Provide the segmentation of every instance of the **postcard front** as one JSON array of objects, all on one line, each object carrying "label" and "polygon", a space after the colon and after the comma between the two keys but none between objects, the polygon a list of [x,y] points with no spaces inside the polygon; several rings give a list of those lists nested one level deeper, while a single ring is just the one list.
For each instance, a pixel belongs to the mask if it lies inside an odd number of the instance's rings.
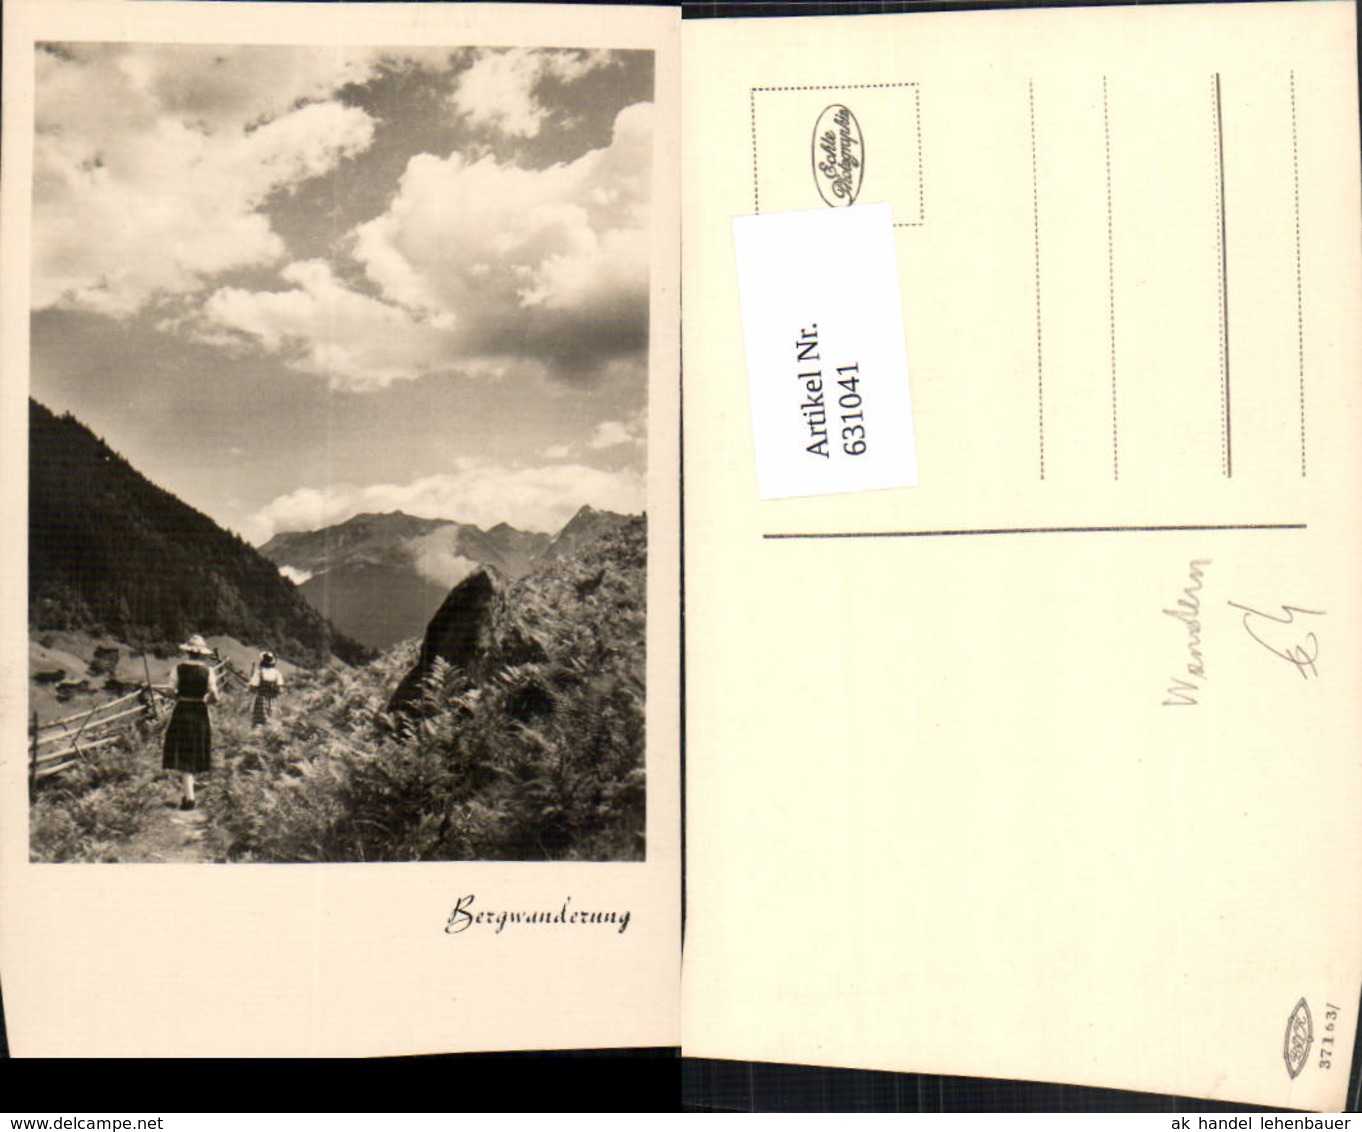
[{"label": "postcard front", "polygon": [[675,1044],[678,1038],[679,893],[676,12],[449,6],[312,11],[291,5],[27,4],[6,12],[5,338],[6,518],[16,539],[27,523],[29,570],[5,574],[4,974],[11,1043],[17,1054],[374,1054]]}]

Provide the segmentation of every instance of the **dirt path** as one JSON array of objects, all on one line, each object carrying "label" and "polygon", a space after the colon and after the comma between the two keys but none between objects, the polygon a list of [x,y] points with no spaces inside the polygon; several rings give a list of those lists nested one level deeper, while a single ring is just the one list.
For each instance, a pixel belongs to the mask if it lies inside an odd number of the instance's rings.
[{"label": "dirt path", "polygon": [[119,858],[128,862],[155,862],[202,863],[217,860],[207,816],[202,806],[194,811],[181,812],[176,803],[159,803],[150,810],[141,829],[120,847]]}]

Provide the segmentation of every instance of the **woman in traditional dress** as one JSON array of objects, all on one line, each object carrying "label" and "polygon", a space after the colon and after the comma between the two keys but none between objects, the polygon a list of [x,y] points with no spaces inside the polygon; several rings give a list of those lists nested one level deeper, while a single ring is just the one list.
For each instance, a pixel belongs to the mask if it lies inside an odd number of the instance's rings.
[{"label": "woman in traditional dress", "polygon": [[263,651],[249,681],[249,686],[255,692],[252,711],[252,727],[266,725],[273,714],[275,703],[282,687],[282,675],[277,667],[275,655],[268,651]]},{"label": "woman in traditional dress", "polygon": [[194,775],[211,770],[211,727],[207,705],[218,700],[215,672],[204,660],[213,656],[202,636],[195,634],[179,647],[184,658],[174,669],[170,686],[176,697],[176,703],[165,734],[163,768],[181,772],[183,791],[179,809],[187,811],[195,809]]}]

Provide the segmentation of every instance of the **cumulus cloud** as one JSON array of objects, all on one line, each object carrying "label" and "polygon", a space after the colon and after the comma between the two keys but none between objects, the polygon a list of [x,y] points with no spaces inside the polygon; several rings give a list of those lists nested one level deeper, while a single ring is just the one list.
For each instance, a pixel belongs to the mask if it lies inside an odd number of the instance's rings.
[{"label": "cumulus cloud", "polygon": [[326,173],[371,144],[375,124],[366,113],[330,98],[339,86],[368,74],[374,59],[292,48],[227,48],[192,46],[63,45],[38,52],[34,187],[33,299],[35,307],[67,306],[129,316],[161,294],[177,294],[198,288],[207,276],[230,269],[274,262],[284,254],[283,244],[258,209],[269,195]]},{"label": "cumulus cloud", "polygon": [[290,581],[296,586],[301,586],[313,576],[312,572],[305,569],[295,567],[288,565],[281,565],[278,572],[284,577]]},{"label": "cumulus cloud", "polygon": [[[450,51],[54,43],[38,50],[32,275],[34,308],[70,307],[123,318],[152,307],[163,330],[192,333],[202,342],[270,351],[295,370],[325,376],[335,387],[365,391],[432,374],[498,375],[537,373],[577,386],[607,383],[620,365],[634,365],[647,347],[652,106],[636,103],[617,114],[609,144],[563,163],[533,170],[483,150],[412,156],[385,211],[336,243],[353,259],[344,269],[313,259],[293,261],[265,206],[371,148],[378,123],[362,109],[342,103],[337,92],[394,68],[439,69],[451,66]],[[616,62],[612,52],[476,48],[449,96],[468,122],[527,137],[544,123],[555,89]],[[226,271],[283,267],[270,290],[214,280]]]},{"label": "cumulus cloud", "polygon": [[350,288],[322,261],[295,262],[280,273],[292,290],[266,292],[222,287],[205,302],[197,333],[206,341],[220,341],[223,330],[252,341],[296,369],[327,376],[334,386],[361,390],[455,369],[467,375],[494,377],[527,363],[567,383],[590,383],[645,347],[648,329],[648,178],[651,144],[651,105],[637,103],[618,114],[612,145],[544,170],[529,170],[485,156],[473,162],[457,153],[443,159],[425,153],[411,159],[388,211],[354,231],[354,253],[381,299]]},{"label": "cumulus cloud", "polygon": [[447,587],[452,587],[479,567],[478,563],[458,554],[458,531],[452,528],[438,530],[408,541],[413,563],[418,572],[428,580]]},{"label": "cumulus cloud", "polygon": [[512,137],[535,137],[550,114],[537,97],[538,88],[548,78],[567,84],[594,70],[610,65],[613,56],[607,51],[563,51],[514,48],[480,50],[471,66],[461,76],[451,96],[452,106],[472,124]]},{"label": "cumulus cloud", "polygon": [[438,318],[420,318],[403,309],[359,293],[337,279],[327,262],[311,260],[291,264],[280,273],[285,281],[296,285],[290,290],[263,292],[221,287],[204,302],[198,334],[207,340],[220,341],[220,330],[231,331],[282,357],[291,368],[328,377],[333,387],[364,391],[448,369],[456,353],[453,331]]},{"label": "cumulus cloud", "polygon": [[635,471],[607,471],[574,463],[526,467],[467,462],[459,471],[419,478],[403,484],[335,485],[324,488],[302,488],[273,499],[247,522],[246,535],[259,543],[281,531],[312,530],[338,523],[358,513],[400,510],[416,516],[449,519],[489,527],[504,521],[522,530],[554,533],[584,504],[621,513],[641,513],[646,499],[643,475]]},{"label": "cumulus cloud", "polygon": [[167,45],[156,46],[100,44],[62,46],[66,54],[89,65],[107,65],[121,76],[129,89],[151,101],[162,113],[211,131],[234,130],[280,117],[300,103],[325,100],[345,84],[365,81],[372,75],[380,55],[369,48],[321,50],[312,47]]},{"label": "cumulus cloud", "polygon": [[587,443],[589,449],[600,451],[627,445],[634,446],[642,445],[644,440],[644,421],[641,415],[628,421],[608,420],[600,423]]},{"label": "cumulus cloud", "polygon": [[591,381],[611,360],[639,352],[647,340],[649,236],[648,228],[652,106],[643,102],[623,109],[615,120],[612,144],[569,163],[531,171],[488,155],[474,161],[457,152],[444,159],[427,154],[411,159],[388,211],[355,230],[355,255],[387,301],[457,330],[460,353],[474,358],[529,357],[541,361],[553,376],[571,382]]}]

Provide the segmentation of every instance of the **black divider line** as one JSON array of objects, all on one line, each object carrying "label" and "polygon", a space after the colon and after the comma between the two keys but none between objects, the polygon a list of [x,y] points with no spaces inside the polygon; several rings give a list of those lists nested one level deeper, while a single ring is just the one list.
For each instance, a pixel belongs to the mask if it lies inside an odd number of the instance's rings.
[{"label": "black divider line", "polygon": [[1303,291],[1301,249],[1301,217],[1296,94],[1293,70],[1290,75],[1291,129],[1295,240],[1296,294],[1298,341],[1298,385],[1300,452],[1300,473],[1303,478],[1307,473],[1306,453],[1305,354],[1303,326]]},{"label": "black divider line", "polygon": [[1116,316],[1114,269],[1114,242],[1111,149],[1107,76],[1103,75],[1102,83],[1106,186],[1109,316],[1109,330],[1113,480],[1119,480],[1119,431],[1118,408]]},{"label": "black divider line", "polygon": [[1149,533],[1237,531],[1277,531],[1306,529],[1306,523],[1248,523],[1244,524],[1182,524],[987,528],[849,532],[781,532],[763,533],[762,539],[775,540],[912,538],[1046,534]]},{"label": "black divider line", "polygon": [[1039,476],[1040,480],[1045,480],[1043,349],[1042,328],[1040,236],[1036,131],[1034,92],[1034,82],[1028,80],[1028,100],[1030,127],[1032,188],[1033,192],[1033,247],[1035,290],[1037,409]]},{"label": "black divider line", "polygon": [[1232,478],[1233,472],[1229,322],[1225,188],[1221,83],[1221,75],[1217,71],[1213,78],[1215,134],[1218,187],[1217,212],[1219,229],[1221,352],[1223,440],[1223,467],[1226,478]]}]

